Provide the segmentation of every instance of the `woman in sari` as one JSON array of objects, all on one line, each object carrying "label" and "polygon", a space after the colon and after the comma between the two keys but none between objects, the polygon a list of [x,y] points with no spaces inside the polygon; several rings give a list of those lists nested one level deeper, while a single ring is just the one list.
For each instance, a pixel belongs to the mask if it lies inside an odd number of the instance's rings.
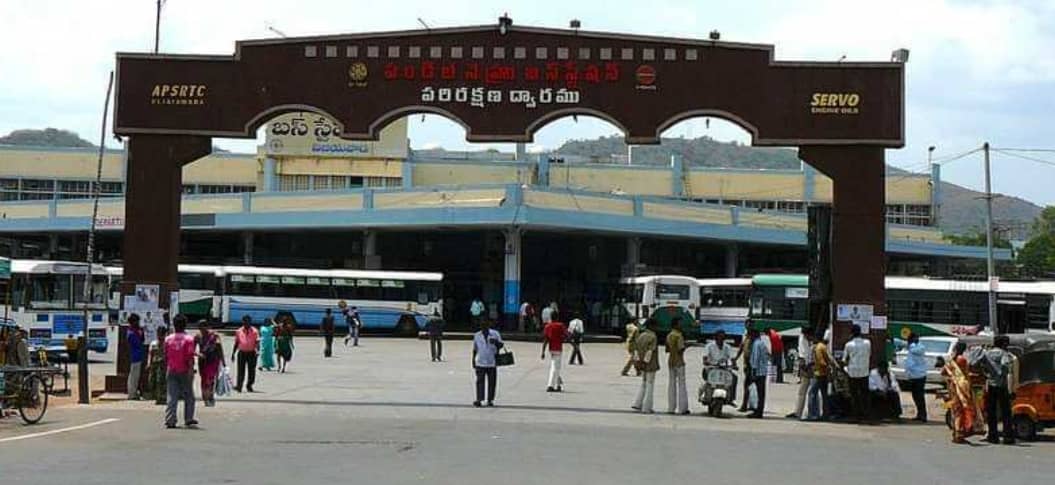
[{"label": "woman in sari", "polygon": [[279,373],[285,373],[287,364],[292,358],[293,351],[294,347],[293,342],[293,326],[288,317],[284,317],[276,332],[276,343],[278,359]]},{"label": "woman in sari", "polygon": [[195,339],[199,352],[199,363],[202,399],[207,407],[211,407],[215,405],[214,393],[216,380],[219,375],[221,366],[225,366],[223,350],[219,335],[210,330],[207,322],[201,321],[199,325],[199,334]]},{"label": "woman in sari", "polygon": [[154,399],[156,404],[162,405],[166,403],[167,399],[167,368],[165,354],[164,342],[167,335],[167,327],[162,326],[157,328],[157,339],[149,344],[147,376],[146,396]]},{"label": "woman in sari", "polygon": [[952,413],[952,443],[966,443],[966,438],[978,432],[978,426],[981,422],[978,417],[978,409],[969,374],[969,368],[967,360],[964,354],[967,345],[963,342],[958,342],[955,346],[950,360],[946,362],[942,370],[942,375],[946,378],[948,397],[944,405]]},{"label": "woman in sari", "polygon": [[269,317],[260,328],[259,337],[260,335],[260,370],[272,371],[275,366],[275,334],[274,323]]}]

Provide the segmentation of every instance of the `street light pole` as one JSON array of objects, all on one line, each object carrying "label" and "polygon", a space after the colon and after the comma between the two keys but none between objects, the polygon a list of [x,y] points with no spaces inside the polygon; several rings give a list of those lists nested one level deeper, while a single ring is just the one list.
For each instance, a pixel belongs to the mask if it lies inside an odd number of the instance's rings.
[{"label": "street light pole", "polygon": [[988,322],[990,330],[997,334],[1001,333],[997,320],[996,289],[996,283],[994,265],[993,230],[992,202],[993,198],[991,187],[990,154],[990,145],[986,141],[983,146],[984,157],[985,179],[986,221],[987,262],[988,302]]},{"label": "street light pole", "polygon": [[161,9],[163,4],[163,0],[157,0],[156,3],[155,35],[154,54],[158,54],[159,50],[160,19]]}]

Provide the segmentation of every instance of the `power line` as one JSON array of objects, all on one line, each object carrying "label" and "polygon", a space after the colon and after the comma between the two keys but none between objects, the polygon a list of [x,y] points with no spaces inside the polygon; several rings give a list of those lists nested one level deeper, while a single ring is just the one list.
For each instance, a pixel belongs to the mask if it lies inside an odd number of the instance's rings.
[{"label": "power line", "polygon": [[1015,153],[1007,151],[1007,149],[994,149],[992,150],[1005,155],[1048,165],[1055,166],[1055,161],[1047,160],[1029,156]]},{"label": "power line", "polygon": [[1008,151],[1031,152],[1038,152],[1055,153],[1055,149],[1031,148],[992,148],[992,150],[999,151]]}]

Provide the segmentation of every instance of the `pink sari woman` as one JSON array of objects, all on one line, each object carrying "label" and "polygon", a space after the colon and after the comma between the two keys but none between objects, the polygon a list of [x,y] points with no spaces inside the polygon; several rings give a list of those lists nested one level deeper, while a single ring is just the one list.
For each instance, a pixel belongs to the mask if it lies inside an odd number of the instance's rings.
[{"label": "pink sari woman", "polygon": [[979,409],[970,379],[968,362],[963,353],[966,348],[965,344],[961,342],[955,346],[953,357],[942,367],[942,374],[946,379],[948,391],[948,398],[945,403],[945,407],[950,410],[953,420],[952,439],[954,443],[966,443],[966,438],[980,432],[981,422],[979,415]]},{"label": "pink sari woman", "polygon": [[215,403],[214,393],[216,381],[219,375],[221,366],[225,365],[223,350],[220,336],[209,329],[207,323],[199,322],[199,334],[195,339],[198,349],[202,399],[207,407],[212,407]]}]

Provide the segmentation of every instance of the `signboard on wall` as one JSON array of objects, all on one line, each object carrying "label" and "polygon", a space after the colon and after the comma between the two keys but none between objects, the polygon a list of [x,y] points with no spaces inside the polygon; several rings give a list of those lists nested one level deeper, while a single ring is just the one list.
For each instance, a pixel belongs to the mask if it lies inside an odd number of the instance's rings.
[{"label": "signboard on wall", "polygon": [[408,122],[406,118],[397,119],[381,130],[378,141],[354,141],[341,138],[341,129],[339,124],[325,116],[309,112],[281,114],[267,124],[264,150],[266,155],[352,158],[389,159],[404,159],[408,156],[407,129]]}]

